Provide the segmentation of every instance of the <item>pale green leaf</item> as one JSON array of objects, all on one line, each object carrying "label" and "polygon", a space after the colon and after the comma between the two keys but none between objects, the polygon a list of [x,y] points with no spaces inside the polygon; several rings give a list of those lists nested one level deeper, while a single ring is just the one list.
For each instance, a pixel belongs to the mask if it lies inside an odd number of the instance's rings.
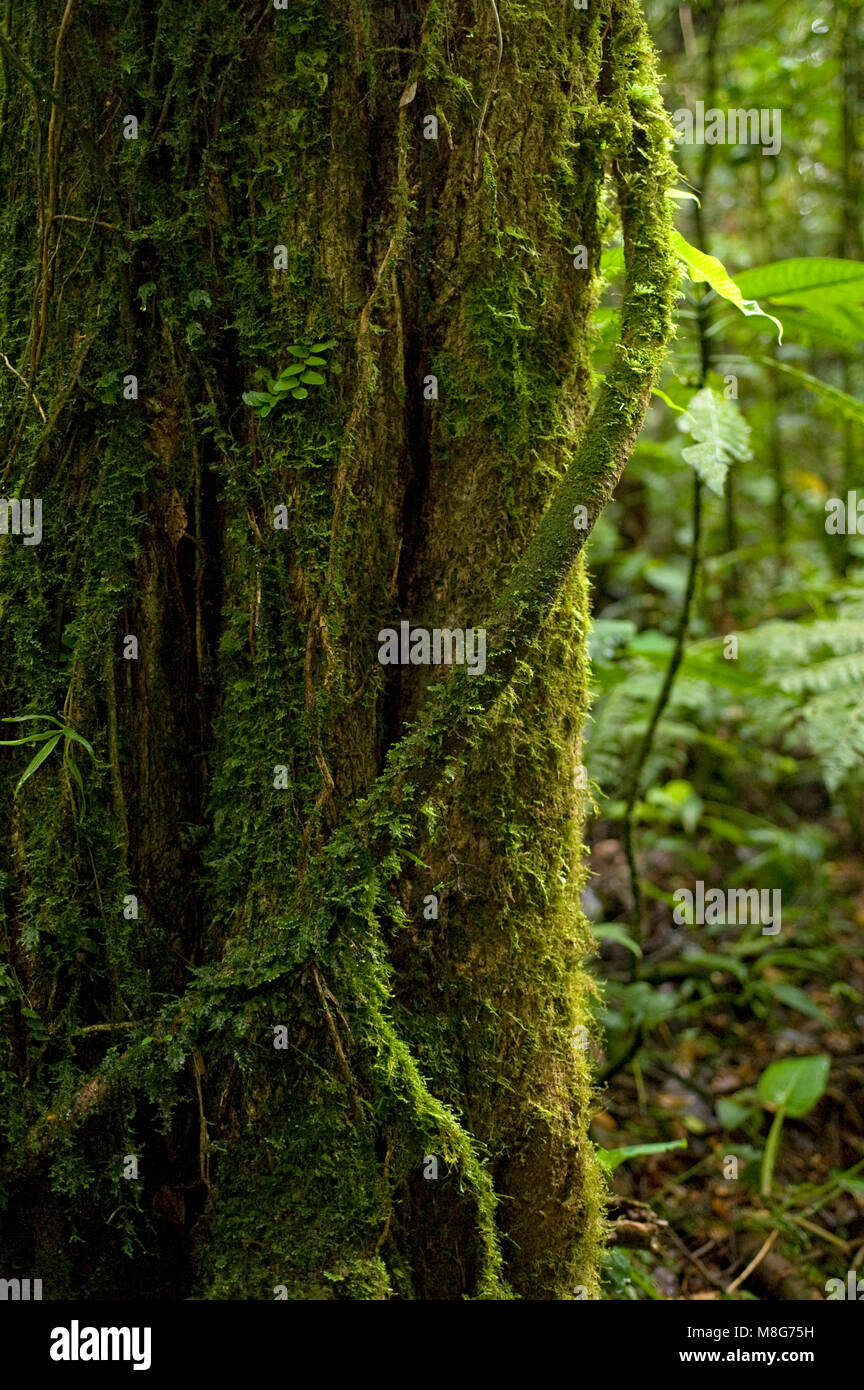
[{"label": "pale green leaf", "polygon": [[691,398],[686,411],[677,422],[679,429],[690,434],[696,443],[683,449],[683,457],[695,470],[704,483],[718,495],[722,495],[726,474],[732,458],[745,461],[752,457],[749,442],[750,430],[734,403],[720,396],[710,388],[704,387]]},{"label": "pale green leaf", "polygon": [[764,316],[776,325],[778,332],[778,341],[782,342],[783,325],[777,318],[765,312],[755,300],[745,300],[739,286],[731,277],[723,264],[717,258],[707,255],[689,244],[678,231],[673,231],[672,236],[675,249],[686,267],[689,278],[696,282],[704,282],[747,316],[755,315]]}]

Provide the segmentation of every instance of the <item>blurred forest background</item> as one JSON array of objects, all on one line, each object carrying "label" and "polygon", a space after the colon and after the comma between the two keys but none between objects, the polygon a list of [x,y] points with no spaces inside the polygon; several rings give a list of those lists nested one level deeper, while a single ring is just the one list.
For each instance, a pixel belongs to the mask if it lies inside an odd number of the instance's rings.
[{"label": "blurred forest background", "polygon": [[[864,1263],[864,1012],[862,810],[864,734],[864,536],[836,534],[828,499],[864,494],[861,448],[864,435],[864,253],[861,218],[864,9],[860,3],[684,5],[648,0],[645,11],[661,55],[666,109],[755,108],[782,113],[782,148],[773,156],[754,144],[680,144],[680,230],[690,247],[719,259],[744,295],[783,322],[782,345],[769,318],[742,314],[691,268],[678,334],[645,429],[623,481],[588,542],[595,617],[592,645],[595,699],[585,762],[596,805],[590,836],[592,878],[583,900],[601,947],[595,969],[605,994],[604,1100],[592,1133],[604,1148],[662,1144],[664,1151],[634,1155],[615,1170],[619,1235],[606,1257],[607,1298],[826,1298],[826,1284]],[[710,888],[781,890],[781,931],[724,922],[675,926],[672,893],[700,882]],[[683,451],[700,437],[682,412],[707,387],[727,435],[726,477],[690,467]],[[614,331],[621,252],[607,251],[608,290],[600,316],[599,371]]]}]

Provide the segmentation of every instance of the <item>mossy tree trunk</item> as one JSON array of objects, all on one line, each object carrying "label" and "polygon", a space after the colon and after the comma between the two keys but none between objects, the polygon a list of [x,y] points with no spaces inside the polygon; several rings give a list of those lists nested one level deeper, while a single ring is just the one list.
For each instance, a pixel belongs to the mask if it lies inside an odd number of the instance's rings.
[{"label": "mossy tree trunk", "polygon": [[[586,711],[584,540],[625,466],[668,335],[674,273],[667,235],[668,134],[639,10],[633,0],[482,2],[189,5],[183,0],[9,6],[2,41],[0,319],[3,496],[43,499],[42,543],[0,536],[0,699],[4,716],[54,714],[93,743],[99,763],[73,744],[84,793],[58,747],[14,796],[34,744],[2,753],[3,1271],[43,1277],[46,1297],[84,1297],[327,1298],[571,1297],[577,1285],[596,1293],[603,1196],[586,1134],[590,1096],[587,931],[579,910],[582,801],[580,738]],[[486,673],[378,664],[378,631],[404,620],[425,628],[487,629]],[[593,408],[588,335],[602,236],[620,216],[629,270],[618,351]],[[291,397],[263,419],[241,402],[258,367],[277,375],[298,345],[330,341],[305,400]]]}]

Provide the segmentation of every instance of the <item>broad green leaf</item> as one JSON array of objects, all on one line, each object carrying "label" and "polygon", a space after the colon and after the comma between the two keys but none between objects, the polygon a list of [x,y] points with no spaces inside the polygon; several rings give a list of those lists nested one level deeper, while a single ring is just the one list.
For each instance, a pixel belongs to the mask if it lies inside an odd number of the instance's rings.
[{"label": "broad green leaf", "polygon": [[679,1149],[688,1147],[685,1139],[674,1141],[634,1145],[616,1149],[605,1149],[601,1147],[596,1150],[597,1157],[601,1165],[609,1172],[613,1171],[622,1163],[632,1158]]},{"label": "broad green leaf", "polygon": [[50,755],[62,736],[59,732],[51,738],[36,754],[30,762],[18,782],[15,789],[16,794],[27,780]]},{"label": "broad green leaf", "polygon": [[696,282],[707,282],[713,290],[738,308],[743,314],[764,316],[774,323],[778,330],[778,341],[782,342],[783,325],[777,318],[765,312],[755,300],[745,300],[741,290],[721,262],[717,258],[707,255],[689,244],[678,231],[673,231],[672,238],[677,253],[686,266],[689,278]]},{"label": "broad green leaf", "polygon": [[294,363],[285,368],[280,374],[278,380],[281,381],[292,377],[304,371],[305,360]]},{"label": "broad green leaf", "polygon": [[297,389],[292,391],[293,398],[298,399],[305,399],[309,394],[305,387],[298,387]]},{"label": "broad green leaf", "polygon": [[327,366],[327,359],[313,354],[313,355],[308,356],[305,360],[306,367]]},{"label": "broad green leaf", "polygon": [[771,1064],[761,1075],[758,1082],[758,1093],[763,1104],[780,1109],[793,1118],[799,1118],[807,1114],[818,1102],[826,1088],[830,1070],[830,1060],[827,1055],[822,1054],[811,1057],[788,1058]]},{"label": "broad green leaf", "polygon": [[242,398],[245,403],[254,409],[256,409],[265,404],[270,402],[271,398],[268,393],[255,391],[248,391],[243,393]]},{"label": "broad green leaf", "polygon": [[309,350],[307,347],[298,345],[291,345],[287,347],[287,352],[292,356],[303,359],[307,356]]},{"label": "broad green leaf", "polygon": [[324,385],[326,380],[322,374],[314,371],[304,371],[300,379],[301,382],[310,385]]},{"label": "broad green leaf", "polygon": [[864,339],[864,311],[855,305],[842,305],[831,303],[813,304],[802,295],[799,303],[786,305],[784,312],[789,333],[796,337],[803,337],[817,345],[845,349],[856,348]]},{"label": "broad green leaf", "polygon": [[864,263],[836,258],[815,258],[796,258],[744,272],[737,278],[742,292],[755,294],[783,312],[784,326],[789,333],[802,334],[820,344],[858,345],[864,337]]},{"label": "broad green leaf", "polygon": [[776,299],[782,296],[797,301],[797,292],[817,289],[828,299],[835,297],[842,301],[850,297],[864,298],[864,263],[840,258],[807,257],[784,260],[739,273],[737,280],[741,292],[755,297]]},{"label": "broad green leaf", "polygon": [[690,434],[696,443],[683,449],[683,457],[695,470],[704,483],[718,495],[722,495],[726,474],[732,458],[745,462],[752,457],[749,442],[750,429],[733,403],[720,396],[708,387],[704,387],[693,396],[686,411],[677,422],[679,429]]},{"label": "broad green leaf", "polygon": [[331,338],[325,341],[317,342],[311,345],[310,351],[318,353],[317,352],[328,350],[335,346],[336,340]]}]

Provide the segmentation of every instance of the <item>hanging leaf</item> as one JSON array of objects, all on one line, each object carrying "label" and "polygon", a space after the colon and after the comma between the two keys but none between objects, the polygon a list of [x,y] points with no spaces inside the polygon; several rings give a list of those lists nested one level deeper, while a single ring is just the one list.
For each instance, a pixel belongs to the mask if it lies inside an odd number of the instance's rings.
[{"label": "hanging leaf", "polygon": [[36,754],[25,769],[15,788],[15,795],[29,778],[48,757],[54,749],[62,736],[58,733],[49,739]]},{"label": "hanging leaf", "polygon": [[706,386],[693,396],[686,411],[677,422],[679,429],[690,434],[696,443],[683,449],[683,458],[694,469],[705,484],[718,495],[722,495],[726,474],[733,458],[743,462],[753,457],[749,445],[750,429],[733,403],[720,396]]},{"label": "hanging leaf", "polygon": [[68,742],[75,742],[83,746],[93,759],[96,760],[96,756],[92,744],[76,731],[65,725],[61,727],[63,735]]},{"label": "hanging leaf", "polygon": [[735,306],[746,316],[756,315],[765,317],[775,324],[778,330],[778,341],[782,342],[783,325],[777,318],[765,312],[755,300],[745,300],[739,286],[731,277],[725,267],[717,258],[707,255],[689,244],[678,231],[673,231],[672,236],[674,246],[687,271],[689,278],[695,282],[707,282],[713,290]]},{"label": "hanging leaf", "polygon": [[675,200],[688,200],[693,201],[696,205],[701,207],[701,202],[698,196],[694,193],[690,191],[677,189],[668,189],[665,196]]}]

